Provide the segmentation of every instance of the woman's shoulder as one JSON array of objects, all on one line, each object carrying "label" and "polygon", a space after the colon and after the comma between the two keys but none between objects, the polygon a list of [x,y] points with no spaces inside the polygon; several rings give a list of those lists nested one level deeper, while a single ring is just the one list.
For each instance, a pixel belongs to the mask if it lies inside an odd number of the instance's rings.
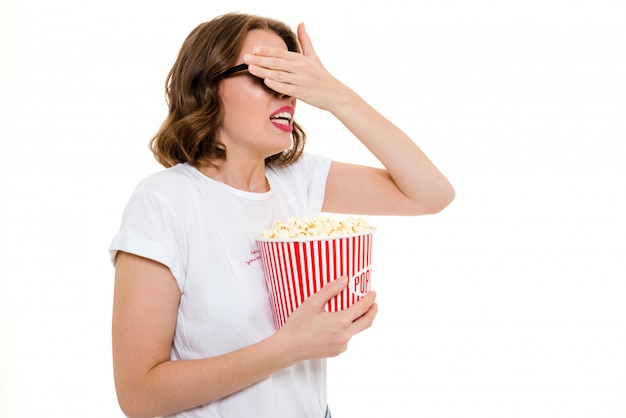
[{"label": "woman's shoulder", "polygon": [[186,194],[185,190],[190,190],[194,182],[194,168],[186,163],[182,163],[175,166],[158,171],[144,178],[136,187],[133,194],[136,195],[151,195],[161,200],[174,201],[181,199],[182,195]]},{"label": "woman's shoulder", "polygon": [[193,177],[192,167],[188,164],[182,163],[151,174],[146,177],[138,184],[137,189],[140,190],[147,190],[162,191],[167,189],[180,187],[183,183],[191,181]]}]

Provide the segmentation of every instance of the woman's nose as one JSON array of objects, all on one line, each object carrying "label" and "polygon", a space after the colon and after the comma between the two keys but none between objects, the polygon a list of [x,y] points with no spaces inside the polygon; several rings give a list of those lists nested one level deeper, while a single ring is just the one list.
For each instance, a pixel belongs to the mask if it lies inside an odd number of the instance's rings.
[{"label": "woman's nose", "polygon": [[295,102],[296,98],[283,93],[277,92],[275,92],[276,97],[281,100],[289,100],[289,102],[293,105]]}]

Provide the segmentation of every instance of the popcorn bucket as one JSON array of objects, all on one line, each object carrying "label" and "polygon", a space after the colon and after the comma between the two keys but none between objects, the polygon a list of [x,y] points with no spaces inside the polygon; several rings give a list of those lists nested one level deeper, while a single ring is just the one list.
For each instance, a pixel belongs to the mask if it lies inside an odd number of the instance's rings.
[{"label": "popcorn bucket", "polygon": [[371,266],[372,236],[375,228],[366,232],[325,237],[280,239],[272,238],[261,238],[257,239],[273,312],[274,321],[276,329],[282,327],[291,313],[306,299],[318,291],[326,284],[342,276],[347,276],[349,280],[347,288],[327,302],[326,311],[333,312],[344,310],[367,294],[371,286]]}]

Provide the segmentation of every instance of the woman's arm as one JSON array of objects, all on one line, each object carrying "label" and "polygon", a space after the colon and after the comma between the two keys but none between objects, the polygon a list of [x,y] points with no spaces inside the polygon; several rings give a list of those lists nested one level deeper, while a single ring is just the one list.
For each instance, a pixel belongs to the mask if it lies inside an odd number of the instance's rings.
[{"label": "woman's arm", "polygon": [[205,404],[230,394],[263,379],[273,373],[304,359],[331,357],[345,351],[347,343],[352,336],[370,326],[376,313],[375,296],[374,292],[346,311],[330,314],[324,311],[324,303],[343,289],[347,283],[338,281],[332,282],[302,304],[280,330],[265,340],[233,352],[208,359],[169,361],[180,296],[175,280],[167,267],[157,262],[123,252],[118,252],[116,260],[115,288],[112,331],[114,374],[118,400],[123,411],[128,417],[151,417],[165,415]]},{"label": "woman's arm", "polygon": [[302,24],[298,28],[298,35],[303,48],[303,55],[267,47],[258,47],[253,50],[254,54],[246,57],[246,62],[250,64],[249,71],[255,75],[266,78],[266,84],[272,89],[297,98],[321,109],[329,111],[343,123],[377,158],[383,165],[385,169],[333,162],[329,175],[323,211],[384,215],[419,215],[439,212],[454,199],[454,190],[448,181],[414,142],[402,131],[377,111],[352,90],[331,75],[324,67],[314,51],[310,38]]},{"label": "woman's arm", "polygon": [[377,158],[383,165],[385,169],[333,162],[329,173],[323,210],[328,212],[355,213],[378,215],[419,215],[439,212],[454,199],[454,190],[448,181],[413,141],[403,132],[374,109],[355,93],[343,85],[342,93],[337,95],[329,109]]}]

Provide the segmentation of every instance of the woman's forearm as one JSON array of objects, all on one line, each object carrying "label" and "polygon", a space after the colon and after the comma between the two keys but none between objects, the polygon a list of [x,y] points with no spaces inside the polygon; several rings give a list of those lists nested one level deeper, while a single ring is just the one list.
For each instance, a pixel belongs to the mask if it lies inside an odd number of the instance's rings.
[{"label": "woman's forearm", "polygon": [[134,382],[117,382],[119,403],[126,416],[133,418],[161,416],[203,405],[226,396],[251,385],[288,366],[293,362],[285,345],[280,343],[278,338],[271,336],[263,341],[227,354],[211,358],[192,360],[165,361],[155,366],[140,379]]},{"label": "woman's forearm", "polygon": [[419,147],[400,129],[376,110],[351,89],[344,87],[344,91],[337,95],[337,99],[333,101],[333,106],[327,109],[354,134],[384,166],[400,191],[411,200],[425,204],[434,212],[441,210],[454,199],[454,189],[443,174],[436,167]]}]

